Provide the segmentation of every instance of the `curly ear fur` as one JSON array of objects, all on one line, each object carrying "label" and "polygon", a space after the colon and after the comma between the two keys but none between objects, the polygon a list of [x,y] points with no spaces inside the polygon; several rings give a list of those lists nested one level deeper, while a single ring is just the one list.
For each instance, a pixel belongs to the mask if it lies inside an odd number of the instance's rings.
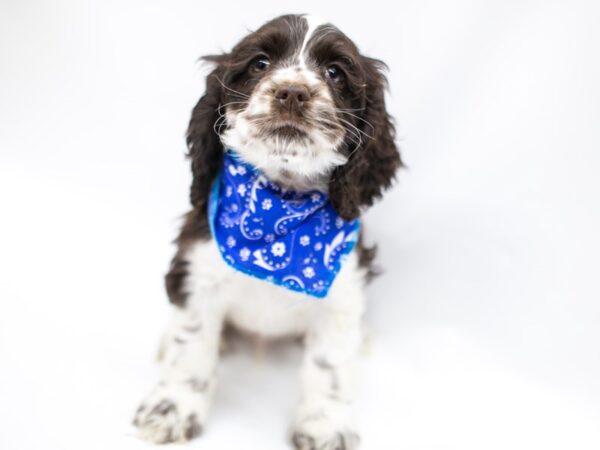
[{"label": "curly ear fur", "polygon": [[191,160],[191,164],[193,179],[190,194],[190,199],[194,208],[205,210],[208,202],[210,187],[218,171],[223,155],[223,148],[219,137],[214,128],[215,123],[219,117],[219,109],[222,99],[222,88],[219,81],[222,70],[219,65],[206,77],[206,89],[205,93],[194,107],[186,136],[188,149],[188,156]]},{"label": "curly ear fur", "polygon": [[362,144],[356,149],[353,144],[348,144],[351,150],[349,160],[346,164],[340,166],[334,171],[329,187],[330,198],[334,207],[343,218],[350,220],[359,216],[361,207],[371,206],[373,202],[381,197],[384,190],[390,186],[393,180],[397,169],[402,166],[400,155],[395,143],[395,130],[391,117],[386,111],[384,95],[387,81],[383,73],[385,64],[380,61],[366,57],[362,57],[365,74],[365,89],[362,107],[363,114],[357,126],[361,131],[363,138]]},{"label": "curly ear fur", "polygon": [[223,90],[221,82],[224,70],[223,61],[227,55],[219,55],[217,56],[206,56],[201,59],[217,64],[216,66],[206,78],[206,85],[205,92],[193,109],[186,135],[188,150],[187,156],[191,161],[191,167],[193,179],[190,191],[190,200],[193,208],[186,216],[177,242],[181,245],[196,239],[206,239],[210,237],[210,231],[208,223],[207,209],[211,186],[218,172],[223,156],[223,147],[214,125],[220,117],[220,107],[223,102]]},{"label": "curly ear fur", "polygon": [[[188,295],[185,289],[185,280],[188,275],[188,267],[189,263],[186,258],[186,251],[190,244],[199,239],[208,239],[210,235],[207,209],[211,185],[217,174],[223,157],[223,148],[214,126],[219,116],[219,108],[222,103],[222,87],[220,81],[223,66],[219,65],[206,77],[206,90],[193,109],[186,136],[188,151],[187,155],[191,162],[193,179],[190,191],[190,199],[193,209],[184,216],[184,222],[177,240],[178,250],[173,258],[168,272],[165,277],[165,285],[170,302],[179,306],[184,306]],[[203,59],[219,63],[219,57],[207,57]]]}]

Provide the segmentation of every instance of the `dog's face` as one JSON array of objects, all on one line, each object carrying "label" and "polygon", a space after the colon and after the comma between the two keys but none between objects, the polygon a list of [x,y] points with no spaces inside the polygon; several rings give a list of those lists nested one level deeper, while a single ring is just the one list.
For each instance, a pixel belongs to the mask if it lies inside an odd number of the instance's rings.
[{"label": "dog's face", "polygon": [[[242,158],[262,171],[272,180],[299,190],[314,189],[328,190],[338,212],[348,218],[358,216],[360,206],[369,205],[389,185],[400,160],[394,141],[394,130],[385,108],[383,91],[385,84],[381,62],[361,55],[352,41],[334,26],[311,16],[288,15],[274,19],[246,37],[227,54],[205,57],[217,66],[207,78],[207,91],[194,110],[188,136],[195,176],[210,177],[217,163],[209,158],[220,158],[223,144],[235,150]],[[192,186],[192,199],[202,199]],[[211,145],[218,147],[209,152]],[[202,190],[207,184],[200,182]]]},{"label": "dog's face", "polygon": [[225,108],[227,128],[222,135],[225,144],[234,148],[249,162],[280,182],[305,183],[310,186],[326,177],[334,167],[345,163],[348,159],[341,148],[346,135],[357,143],[363,138],[363,133],[348,120],[358,108],[356,93],[361,88],[353,83],[352,74],[361,71],[358,53],[352,42],[336,29],[317,19],[300,17],[284,17],[270,22],[243,40],[231,53],[229,69],[225,74],[224,84],[228,87]]}]

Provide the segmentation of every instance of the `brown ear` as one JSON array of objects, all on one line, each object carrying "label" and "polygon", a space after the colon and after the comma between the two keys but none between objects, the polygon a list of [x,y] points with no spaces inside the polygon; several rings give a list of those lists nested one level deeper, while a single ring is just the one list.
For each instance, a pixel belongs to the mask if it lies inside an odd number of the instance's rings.
[{"label": "brown ear", "polygon": [[[223,153],[223,148],[215,128],[215,124],[220,115],[219,109],[222,101],[221,76],[222,68],[218,65],[206,78],[206,91],[194,107],[186,135],[188,150],[188,156],[191,160],[191,165],[193,178],[189,197],[194,208],[185,215],[183,225],[177,240],[178,250],[173,258],[168,272],[165,277],[165,286],[171,303],[181,307],[185,305],[188,295],[185,289],[185,281],[189,274],[189,262],[186,258],[186,249],[190,243],[200,239],[207,239],[210,235],[207,206],[210,193],[211,185],[217,174],[220,166]],[[218,57],[203,58],[217,62]]]},{"label": "brown ear", "polygon": [[380,61],[366,57],[362,57],[366,83],[362,107],[362,113],[357,124],[362,136],[362,142],[357,148],[355,143],[349,143],[350,156],[347,163],[336,168],[332,176],[329,186],[329,193],[332,204],[340,216],[348,220],[358,217],[363,207],[371,206],[373,202],[381,197],[384,190],[390,186],[397,170],[402,164],[399,152],[395,143],[395,129],[390,116],[386,111],[384,95],[387,82],[383,72],[385,65]]},{"label": "brown ear", "polygon": [[[223,157],[223,147],[214,125],[220,117],[220,106],[222,102],[222,87],[221,83],[223,68],[219,65],[206,77],[206,91],[193,109],[191,118],[186,135],[188,150],[188,156],[191,160],[191,164],[193,179],[190,194],[190,199],[194,208],[202,213],[206,212],[211,185],[217,174]],[[216,57],[208,57],[204,59],[216,60]]]}]

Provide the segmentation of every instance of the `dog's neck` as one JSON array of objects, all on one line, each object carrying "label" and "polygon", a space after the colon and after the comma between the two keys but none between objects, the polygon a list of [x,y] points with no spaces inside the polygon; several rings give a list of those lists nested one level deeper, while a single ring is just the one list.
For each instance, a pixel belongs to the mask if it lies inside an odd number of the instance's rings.
[{"label": "dog's neck", "polygon": [[259,170],[270,181],[278,185],[283,189],[288,190],[292,190],[299,193],[313,191],[317,190],[324,193],[328,193],[328,186],[334,166],[323,173],[315,173],[308,170],[306,160],[292,153],[282,153],[272,152],[266,157],[262,158],[257,154],[243,148],[226,147],[234,150],[242,160]]},{"label": "dog's neck", "polygon": [[222,140],[224,147],[235,150],[241,159],[262,172],[268,179],[286,189],[302,192],[317,190],[328,193],[328,185],[335,167],[347,163],[347,158],[337,151],[327,148],[294,148],[294,146],[276,146],[271,143],[256,139],[245,139],[233,130],[228,130],[223,133]]},{"label": "dog's neck", "polygon": [[301,193],[317,190],[324,193],[328,193],[328,186],[330,175],[326,174],[320,175],[316,177],[308,177],[297,173],[283,165],[283,167],[279,166],[275,166],[263,168],[261,170],[266,177],[270,181],[278,185],[285,190],[292,190]]}]

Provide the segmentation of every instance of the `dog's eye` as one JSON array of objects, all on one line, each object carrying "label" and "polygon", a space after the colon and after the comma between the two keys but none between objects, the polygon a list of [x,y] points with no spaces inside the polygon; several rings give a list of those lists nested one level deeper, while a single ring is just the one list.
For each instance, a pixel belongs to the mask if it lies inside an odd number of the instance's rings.
[{"label": "dog's eye", "polygon": [[326,68],[325,73],[326,77],[334,82],[338,82],[342,80],[343,78],[343,73],[341,69],[336,65],[331,65]]},{"label": "dog's eye", "polygon": [[259,57],[253,62],[251,67],[253,71],[258,72],[264,71],[265,70],[269,67],[270,63],[269,59],[265,57]]}]

